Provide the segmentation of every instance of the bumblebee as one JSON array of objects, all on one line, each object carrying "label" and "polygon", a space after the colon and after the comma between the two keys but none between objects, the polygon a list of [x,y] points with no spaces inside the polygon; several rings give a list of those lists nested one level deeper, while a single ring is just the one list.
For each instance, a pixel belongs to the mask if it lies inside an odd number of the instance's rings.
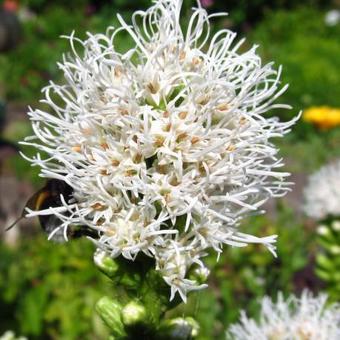
[{"label": "bumblebee", "polygon": [[[62,206],[61,194],[66,202],[73,198],[73,188],[63,181],[56,179],[51,179],[46,182],[45,186],[32,195],[27,202],[20,217],[11,225],[5,230],[7,231],[16,225],[21,219],[25,218],[25,209],[26,207],[34,211],[43,210],[50,208]],[[63,223],[56,215],[52,214],[50,215],[40,215],[38,216],[41,227],[49,236],[52,232],[53,234],[51,240],[58,242],[64,242],[65,240],[63,227],[58,230],[59,231],[53,232]],[[85,236],[89,236],[93,238],[98,238],[98,233],[94,230],[86,226],[69,226],[67,230],[67,239],[73,239]]]}]

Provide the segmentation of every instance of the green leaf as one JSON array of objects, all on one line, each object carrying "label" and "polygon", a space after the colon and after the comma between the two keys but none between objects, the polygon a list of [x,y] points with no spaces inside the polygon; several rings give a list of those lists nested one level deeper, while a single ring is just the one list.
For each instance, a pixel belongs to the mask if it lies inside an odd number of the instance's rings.
[{"label": "green leaf", "polygon": [[37,335],[41,334],[43,325],[44,311],[46,307],[48,299],[48,289],[45,285],[39,284],[37,286],[33,287],[26,293],[24,298],[21,302],[19,316],[22,326],[20,331],[24,334],[28,334]]}]

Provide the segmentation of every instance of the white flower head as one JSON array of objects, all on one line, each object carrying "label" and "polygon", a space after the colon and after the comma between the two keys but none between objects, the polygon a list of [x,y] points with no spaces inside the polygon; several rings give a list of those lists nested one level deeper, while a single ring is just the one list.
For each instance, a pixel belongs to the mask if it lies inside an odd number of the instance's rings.
[{"label": "white flower head", "polygon": [[327,296],[322,294],[318,296],[313,297],[312,293],[305,290],[299,298],[291,296],[285,301],[282,294],[278,294],[277,302],[273,302],[268,296],[262,299],[260,315],[258,322],[253,319],[248,318],[246,314],[242,311],[240,321],[238,324],[231,325],[227,334],[227,339],[240,340],[303,340],[336,340],[340,338],[340,304],[334,304],[330,306],[326,307]]},{"label": "white flower head", "polygon": [[[132,260],[141,252],[155,259],[157,268],[171,287],[171,296],[178,292],[185,301],[187,291],[205,287],[190,277],[190,271],[205,267],[202,258],[210,247],[220,253],[224,244],[243,247],[250,243],[261,243],[274,253],[276,236],[260,238],[240,232],[237,227],[242,218],[256,211],[268,198],[283,196],[290,188],[284,180],[290,174],[278,171],[282,164],[281,159],[277,158],[277,149],[269,142],[270,138],[283,136],[297,120],[281,124],[277,118],[264,118],[264,114],[273,108],[290,108],[274,102],[287,88],[280,86],[280,68],[277,72],[271,63],[263,65],[254,45],[248,52],[239,52],[242,41],[235,43],[236,34],[224,28],[211,36],[209,19],[220,14],[209,15],[200,5],[194,9],[187,28],[181,29],[180,20],[182,0],[157,0],[149,10],[134,12],[130,26],[118,15],[120,27],[108,29],[106,34],[88,34],[87,40],[81,41],[72,34],[69,38],[73,54],[58,64],[65,77],[66,85],[51,84],[44,89],[46,103],[52,111],[33,110],[29,111],[35,134],[25,142],[50,155],[45,159],[39,154],[29,161],[41,168],[41,176],[62,180],[73,188],[72,200],[64,200],[61,206],[38,212],[30,212],[30,216],[42,214],[56,214],[61,221],[59,229],[66,230],[74,225],[83,225],[98,231],[97,246],[114,257],[121,255]],[[116,35],[123,31],[129,32],[136,46],[122,54],[116,50]]]},{"label": "white flower head", "polygon": [[336,26],[340,21],[340,10],[336,9],[332,9],[334,10],[331,10],[326,13],[324,21],[327,26]]},{"label": "white flower head", "polygon": [[330,215],[335,216],[340,216],[340,159],[324,166],[318,171],[310,176],[306,187],[304,191],[305,202],[304,209],[305,213],[309,216],[316,219],[323,219]]}]

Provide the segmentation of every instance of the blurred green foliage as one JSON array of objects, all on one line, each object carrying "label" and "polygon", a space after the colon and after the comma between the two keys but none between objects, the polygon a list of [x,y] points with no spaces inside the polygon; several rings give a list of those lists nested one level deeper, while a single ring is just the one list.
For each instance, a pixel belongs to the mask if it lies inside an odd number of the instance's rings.
[{"label": "blurred green foliage", "polygon": [[[6,85],[5,93],[8,100],[16,100],[30,102],[40,97],[40,91],[43,86],[47,85],[49,79],[55,79],[59,73],[56,65],[56,61],[61,58],[61,52],[66,50],[66,40],[56,39],[61,34],[69,33],[74,29],[74,24],[78,19],[78,27],[81,27],[81,20],[85,20],[81,14],[74,13],[74,16],[69,16],[66,9],[58,8],[54,10],[45,14],[45,16],[30,20],[24,23],[23,30],[24,40],[16,49],[5,55],[0,55],[0,81]],[[59,19],[63,16],[63,20]]]},{"label": "blurred green foliage", "polygon": [[20,1],[21,5],[24,5],[32,9],[37,11],[41,11],[47,7],[52,5],[53,6],[67,7],[69,6],[74,9],[77,8],[81,10],[81,9],[91,1],[87,0],[75,0],[71,1],[65,0],[54,0],[53,2],[46,0],[24,0]]},{"label": "blurred green foliage", "polygon": [[[39,169],[36,167],[32,167],[30,163],[25,160],[18,152],[15,155],[2,161],[2,167],[10,169],[12,174],[19,180],[23,181],[27,180],[35,186],[41,185],[42,180],[39,176]],[[16,145],[26,137],[33,134],[31,124],[26,120],[19,120],[10,123],[5,126],[4,130],[0,137]],[[29,157],[33,157],[36,153],[34,149],[28,146],[20,145],[20,149],[25,155]]]},{"label": "blurred green foliage", "polygon": [[[280,149],[280,155],[284,158],[287,170],[293,173],[300,173],[310,174],[318,169],[323,165],[337,158],[340,158],[340,128],[336,128],[332,130],[321,132],[310,126],[305,126],[304,122],[299,121],[293,129],[293,132],[281,139],[276,140],[275,143]],[[304,135],[300,136],[303,131]]]},{"label": "blurred green foliage", "polygon": [[283,65],[282,82],[290,84],[289,88],[279,101],[293,105],[294,111],[286,111],[279,114],[287,118],[295,115],[297,110],[301,110],[310,106],[326,105],[340,107],[340,79],[338,71],[340,67],[340,46],[339,42],[340,30],[340,25],[330,26],[325,25],[325,13],[312,8],[305,7],[292,11],[281,10],[268,13],[265,18],[251,33],[251,41],[260,45],[259,51],[266,61],[274,60],[277,65]]},{"label": "blurred green foliage", "polygon": [[[77,37],[85,38],[86,32],[97,33],[105,31],[108,26],[117,24],[117,20],[111,8],[106,10],[97,15],[86,17],[82,11],[73,11],[71,16],[69,9],[62,7],[52,7],[50,10],[38,15],[33,19],[23,23],[23,42],[15,49],[6,54],[0,55],[0,83],[5,84],[5,95],[7,100],[13,100],[21,102],[36,104],[37,100],[41,97],[41,89],[47,85],[50,80],[59,81],[62,75],[56,64],[61,59],[63,54],[69,52],[69,44],[67,39],[60,38],[61,35],[70,35],[74,29]],[[117,37],[118,50],[128,48],[131,44],[131,39],[128,38],[127,34],[121,33]]]},{"label": "blurred green foliage", "polygon": [[246,0],[232,0],[222,1],[214,0],[209,8],[212,11],[225,11],[229,13],[230,17],[236,26],[248,26],[258,22],[267,13],[272,10],[276,10],[284,8],[290,11],[301,6],[316,8],[329,7],[333,1],[329,0],[302,0],[298,1],[294,0],[254,0],[250,1]]},{"label": "blurred green foliage", "polygon": [[88,6],[98,7],[109,6],[118,10],[123,10],[127,9],[134,10],[145,8],[151,4],[151,0],[88,0],[75,0],[71,1],[65,0],[56,0],[52,1],[46,0],[22,0],[21,3],[36,11],[41,12],[51,7],[56,7],[54,6],[63,7],[67,7],[79,11],[81,11]]},{"label": "blurred green foliage", "polygon": [[109,280],[99,273],[93,264],[92,259],[94,247],[88,240],[73,241],[66,244],[57,244],[47,241],[46,236],[23,238],[17,248],[9,248],[2,244],[0,248],[1,266],[0,285],[0,334],[8,329],[15,329],[21,334],[41,339],[51,338],[56,339],[93,339],[107,335],[101,321],[93,311],[95,303],[104,293],[109,294],[111,290]]}]

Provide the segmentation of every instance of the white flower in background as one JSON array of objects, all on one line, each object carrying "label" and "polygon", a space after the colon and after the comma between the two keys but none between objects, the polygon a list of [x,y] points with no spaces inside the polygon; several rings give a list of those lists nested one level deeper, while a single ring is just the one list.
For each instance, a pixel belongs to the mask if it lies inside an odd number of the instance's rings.
[{"label": "white flower in background", "polygon": [[277,302],[274,303],[269,297],[264,297],[261,304],[260,318],[258,322],[253,319],[248,318],[244,312],[241,312],[240,323],[231,326],[227,334],[227,339],[240,340],[313,340],[335,340],[340,339],[340,304],[334,304],[326,307],[327,295],[321,295],[314,297],[309,291],[303,291],[301,298],[290,296],[286,301],[280,293]]},{"label": "white flower in background", "polygon": [[27,338],[25,337],[19,336],[21,337],[16,337],[14,332],[10,330],[9,330],[4,333],[4,334],[0,336],[0,340],[27,340]]},{"label": "white flower in background", "polygon": [[[264,114],[273,108],[290,108],[274,102],[288,87],[280,87],[280,69],[276,72],[272,62],[263,66],[255,46],[246,52],[238,52],[242,42],[234,43],[236,34],[226,29],[210,36],[210,19],[221,14],[209,15],[200,5],[194,10],[187,27],[183,31],[179,23],[182,0],[158,0],[149,10],[134,12],[130,26],[118,15],[121,27],[108,29],[107,34],[88,34],[88,40],[82,41],[72,35],[68,37],[74,55],[65,57],[59,67],[64,73],[66,85],[59,85],[52,83],[44,89],[46,103],[52,111],[33,110],[29,112],[35,135],[26,139],[26,143],[49,155],[45,160],[40,153],[30,161],[41,168],[41,176],[65,181],[74,191],[72,200],[63,200],[63,205],[38,212],[30,212],[29,216],[54,213],[61,220],[59,230],[65,231],[73,225],[84,225],[98,231],[97,246],[115,257],[120,255],[132,260],[141,252],[156,259],[157,268],[171,287],[171,299],[178,291],[184,301],[188,291],[205,287],[189,277],[189,272],[201,268],[207,273],[202,258],[210,247],[221,253],[223,245],[245,246],[249,243],[261,243],[274,253],[276,236],[260,238],[238,231],[237,226],[242,218],[257,211],[268,198],[283,196],[290,188],[284,181],[289,174],[277,170],[283,165],[269,139],[283,136],[295,122],[280,123],[277,118],[264,118]],[[123,53],[116,52],[115,36],[121,31],[127,31],[135,42],[135,47]]]},{"label": "white flower in background", "polygon": [[325,16],[325,22],[327,26],[336,26],[340,21],[340,10],[334,9],[329,11],[328,11]]},{"label": "white flower in background", "polygon": [[340,216],[340,159],[335,162],[328,164],[323,167],[318,171],[310,176],[306,187],[304,191],[305,202],[304,209],[305,213],[309,216],[316,219],[324,219],[329,215]]}]

